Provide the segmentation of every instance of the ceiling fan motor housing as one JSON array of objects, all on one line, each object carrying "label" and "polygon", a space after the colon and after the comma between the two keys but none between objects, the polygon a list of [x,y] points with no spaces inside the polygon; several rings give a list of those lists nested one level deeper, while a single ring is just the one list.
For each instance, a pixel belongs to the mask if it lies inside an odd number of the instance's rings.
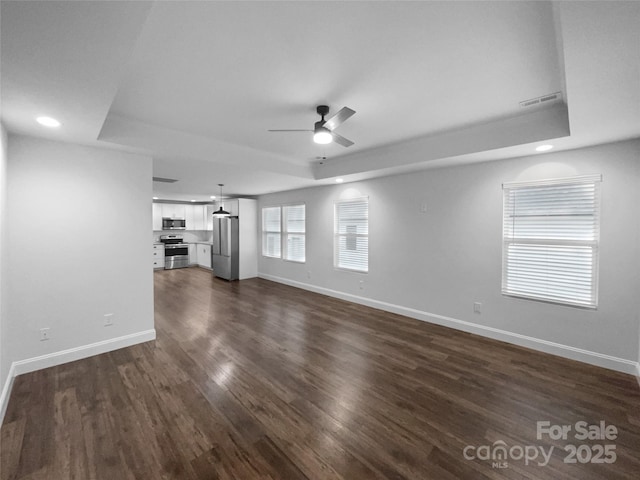
[{"label": "ceiling fan motor housing", "polygon": [[318,106],[317,107],[317,113],[323,117],[329,113],[329,107],[326,105],[320,105]]}]

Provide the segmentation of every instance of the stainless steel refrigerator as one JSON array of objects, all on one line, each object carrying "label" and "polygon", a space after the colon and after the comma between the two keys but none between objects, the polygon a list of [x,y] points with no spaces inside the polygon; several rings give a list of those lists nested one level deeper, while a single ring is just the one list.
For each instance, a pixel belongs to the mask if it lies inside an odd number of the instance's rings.
[{"label": "stainless steel refrigerator", "polygon": [[230,281],[239,279],[239,226],[238,217],[228,217],[216,218],[214,215],[213,220],[212,256],[211,263],[214,275]]}]

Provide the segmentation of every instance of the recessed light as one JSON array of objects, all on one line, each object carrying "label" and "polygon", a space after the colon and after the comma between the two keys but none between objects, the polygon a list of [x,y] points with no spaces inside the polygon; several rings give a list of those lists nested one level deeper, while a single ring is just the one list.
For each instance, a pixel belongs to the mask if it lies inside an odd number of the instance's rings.
[{"label": "recessed light", "polygon": [[59,121],[51,117],[44,116],[36,117],[36,121],[42,125],[45,126],[52,128],[56,128],[60,126],[61,124]]},{"label": "recessed light", "polygon": [[212,199],[215,199],[217,197],[213,195],[209,197]]},{"label": "recessed light", "polygon": [[343,183],[344,180],[342,178],[338,178],[334,181],[336,181],[336,183]]},{"label": "recessed light", "polygon": [[196,200],[192,199],[193,200],[189,200],[192,202],[196,202]]},{"label": "recessed light", "polygon": [[159,197],[154,197],[156,196],[152,197],[153,199],[154,200],[158,200]]},{"label": "recessed light", "polygon": [[548,145],[541,145],[535,148],[536,151],[541,152],[547,151],[552,149],[553,147],[553,145],[552,145],[546,144]]}]

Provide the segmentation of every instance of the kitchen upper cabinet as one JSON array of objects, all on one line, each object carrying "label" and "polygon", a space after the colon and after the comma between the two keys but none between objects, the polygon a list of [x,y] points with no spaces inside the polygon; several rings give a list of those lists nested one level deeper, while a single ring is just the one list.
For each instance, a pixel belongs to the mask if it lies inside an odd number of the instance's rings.
[{"label": "kitchen upper cabinet", "polygon": [[186,226],[185,230],[199,231],[203,231],[207,229],[206,218],[206,205],[167,204],[152,203],[153,225],[153,230],[158,231],[162,230],[162,217],[173,218],[180,218],[185,219]]},{"label": "kitchen upper cabinet", "polygon": [[206,230],[206,221],[205,217],[206,211],[205,205],[195,205],[194,208],[194,222],[195,230],[202,231]]},{"label": "kitchen upper cabinet", "polygon": [[211,245],[207,244],[203,244],[197,243],[197,261],[198,265],[207,268],[211,269]]},{"label": "kitchen upper cabinet", "polygon": [[205,205],[186,205],[186,217],[185,215],[186,223],[186,230],[202,231],[206,229],[205,226]]},{"label": "kitchen upper cabinet", "polygon": [[158,231],[162,230],[162,204],[152,203],[152,220],[153,230]]},{"label": "kitchen upper cabinet", "polygon": [[224,210],[229,212],[233,216],[239,216],[239,199],[229,199],[222,202],[216,202],[212,205],[206,205],[205,212],[204,211],[205,219],[205,226],[207,231],[213,231],[213,213],[218,210],[222,206]]},{"label": "kitchen upper cabinet", "polygon": [[215,210],[218,210],[222,206],[224,210],[229,212],[231,216],[239,216],[239,199],[228,199],[221,202],[215,202]]},{"label": "kitchen upper cabinet", "polygon": [[213,231],[213,219],[212,215],[215,210],[218,208],[214,205],[206,205],[205,212],[205,222],[206,230],[209,231]]},{"label": "kitchen upper cabinet", "polygon": [[186,205],[182,204],[162,204],[162,217],[173,218],[179,218],[184,219],[186,216]]}]

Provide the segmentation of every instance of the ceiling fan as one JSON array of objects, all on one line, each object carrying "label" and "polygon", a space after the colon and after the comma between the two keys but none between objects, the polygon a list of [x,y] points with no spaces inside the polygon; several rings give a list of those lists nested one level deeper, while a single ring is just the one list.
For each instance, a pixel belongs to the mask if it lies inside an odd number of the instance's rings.
[{"label": "ceiling fan", "polygon": [[319,121],[314,123],[314,130],[300,129],[277,129],[267,130],[270,132],[314,132],[314,143],[327,144],[333,141],[345,147],[349,147],[355,143],[343,137],[333,131],[356,112],[348,107],[344,107],[329,119],[325,121],[325,117],[329,112],[329,107],[325,105],[319,105],[316,109],[318,114],[323,118]]}]

